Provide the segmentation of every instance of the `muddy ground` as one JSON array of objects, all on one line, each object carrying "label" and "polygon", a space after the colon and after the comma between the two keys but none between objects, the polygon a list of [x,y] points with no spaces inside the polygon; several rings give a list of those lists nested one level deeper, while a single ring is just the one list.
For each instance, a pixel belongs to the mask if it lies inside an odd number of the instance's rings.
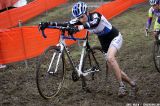
[{"label": "muddy ground", "polygon": [[[145,37],[144,33],[145,23],[147,19],[147,12],[150,6],[144,3],[143,5],[131,8],[125,12],[111,20],[111,23],[115,26],[120,30],[122,34],[124,39],[123,46],[119,53],[117,57],[121,68],[132,78],[137,81],[139,89],[137,99],[133,99],[128,94],[126,97],[122,98],[117,97],[118,85],[112,71],[109,78],[111,83],[107,83],[107,87],[103,88],[101,91],[97,92],[87,93],[82,90],[80,85],[81,81],[73,82],[70,78],[66,80],[62,91],[59,96],[55,99],[46,100],[41,97],[38,92],[36,87],[35,76],[35,60],[37,59],[32,59],[28,60],[29,68],[26,68],[24,62],[21,62],[7,65],[7,68],[4,69],[0,69],[0,105],[3,106],[72,106],[126,106],[127,103],[137,103],[141,104],[146,103],[160,103],[160,75],[155,68],[152,57],[153,41],[153,36]],[[97,84],[92,85],[96,88],[99,85]],[[96,43],[94,39],[91,43],[92,44]],[[127,85],[128,92],[131,88]],[[76,44],[74,47],[77,48]]]}]

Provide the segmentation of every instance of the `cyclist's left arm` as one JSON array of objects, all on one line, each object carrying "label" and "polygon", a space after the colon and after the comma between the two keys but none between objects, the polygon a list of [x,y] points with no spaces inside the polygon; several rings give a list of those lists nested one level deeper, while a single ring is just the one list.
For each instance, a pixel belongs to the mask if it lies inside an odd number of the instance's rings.
[{"label": "cyclist's left arm", "polygon": [[89,22],[84,23],[86,24],[81,25],[78,27],[80,30],[84,29],[88,29],[97,27],[99,24],[101,19],[101,15],[100,14],[95,12],[96,13],[92,13],[87,17],[91,18],[87,21]]},{"label": "cyclist's left arm", "polygon": [[75,18],[71,20],[68,22],[70,25],[82,25],[82,24],[79,20],[78,18]]},{"label": "cyclist's left arm", "polygon": [[83,25],[85,29],[88,29],[97,27],[99,24],[101,19],[101,15],[98,13],[91,13],[89,17],[90,17],[90,20]]},{"label": "cyclist's left arm", "polygon": [[154,11],[153,7],[151,7],[148,12],[148,19],[146,25],[146,29],[150,29],[150,27],[151,25],[154,12]]},{"label": "cyclist's left arm", "polygon": [[83,24],[78,20],[80,19],[77,19],[77,18],[70,21],[70,24],[79,25],[78,28],[80,30],[93,28],[98,26],[101,19],[101,15],[100,14],[95,12],[96,13],[92,13],[88,16],[89,18],[87,22]]}]

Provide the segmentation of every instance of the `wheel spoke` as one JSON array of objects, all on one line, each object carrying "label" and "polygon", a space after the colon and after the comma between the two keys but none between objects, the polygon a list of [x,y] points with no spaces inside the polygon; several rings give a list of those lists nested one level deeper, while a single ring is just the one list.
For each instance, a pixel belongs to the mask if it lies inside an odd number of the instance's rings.
[{"label": "wheel spoke", "polygon": [[153,58],[155,66],[158,72],[160,72],[160,46],[158,42],[159,41],[155,41],[153,51]]},{"label": "wheel spoke", "polygon": [[[60,90],[63,84],[65,72],[64,62],[64,58],[61,56],[60,58],[59,51],[58,53],[57,50],[58,49],[50,48],[39,58],[38,63],[38,65],[36,73],[36,81],[38,90],[41,96],[46,99],[56,96]],[[53,57],[53,53],[55,53],[55,51],[56,53],[57,51],[56,55],[54,55],[54,59],[51,57]],[[59,58],[59,63],[57,66],[57,61]],[[55,70],[56,68],[56,72]],[[60,67],[57,67],[58,66]]]},{"label": "wheel spoke", "polygon": [[[84,59],[83,70],[81,70],[85,73],[89,73],[89,74],[83,77],[81,78],[83,78],[82,83],[84,85],[88,88],[91,90],[89,91],[93,91],[97,92],[105,90],[104,87],[107,82],[106,79],[107,71],[105,70],[108,70],[108,67],[106,67],[106,61],[100,48],[94,48],[92,49],[93,51],[94,52],[90,51],[88,53],[88,55],[87,53]],[[93,85],[97,84],[98,84],[95,88]]]}]

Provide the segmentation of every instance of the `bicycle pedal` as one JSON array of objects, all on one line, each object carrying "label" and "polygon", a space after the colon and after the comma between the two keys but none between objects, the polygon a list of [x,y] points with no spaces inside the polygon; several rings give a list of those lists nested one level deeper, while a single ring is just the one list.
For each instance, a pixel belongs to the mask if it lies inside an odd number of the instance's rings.
[{"label": "bicycle pedal", "polygon": [[57,76],[57,73],[55,73],[51,71],[47,73],[49,73],[49,75],[56,76]]},{"label": "bicycle pedal", "polygon": [[79,80],[79,78],[78,74],[74,71],[72,73],[72,80],[75,82]]},{"label": "bicycle pedal", "polygon": [[96,68],[98,67],[95,66],[91,68],[91,72],[92,71],[96,72],[100,70]]},{"label": "bicycle pedal", "polygon": [[88,87],[84,87],[82,88],[85,92],[90,93],[91,93],[91,91]]},{"label": "bicycle pedal", "polygon": [[91,68],[91,71],[93,71],[97,68],[95,66]]},{"label": "bicycle pedal", "polygon": [[95,74],[93,72],[92,75],[91,80],[95,80]]},{"label": "bicycle pedal", "polygon": [[49,73],[48,71],[49,74],[54,75],[54,73],[50,71]]}]

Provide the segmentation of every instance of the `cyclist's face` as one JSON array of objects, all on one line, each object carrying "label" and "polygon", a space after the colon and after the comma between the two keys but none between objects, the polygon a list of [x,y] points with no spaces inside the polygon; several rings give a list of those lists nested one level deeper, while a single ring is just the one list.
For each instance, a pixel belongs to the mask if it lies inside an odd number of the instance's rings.
[{"label": "cyclist's face", "polygon": [[83,23],[87,22],[87,16],[88,15],[84,14],[83,15],[79,17],[80,22]]},{"label": "cyclist's face", "polygon": [[152,6],[154,9],[159,9],[159,5],[157,4],[156,4]]}]

